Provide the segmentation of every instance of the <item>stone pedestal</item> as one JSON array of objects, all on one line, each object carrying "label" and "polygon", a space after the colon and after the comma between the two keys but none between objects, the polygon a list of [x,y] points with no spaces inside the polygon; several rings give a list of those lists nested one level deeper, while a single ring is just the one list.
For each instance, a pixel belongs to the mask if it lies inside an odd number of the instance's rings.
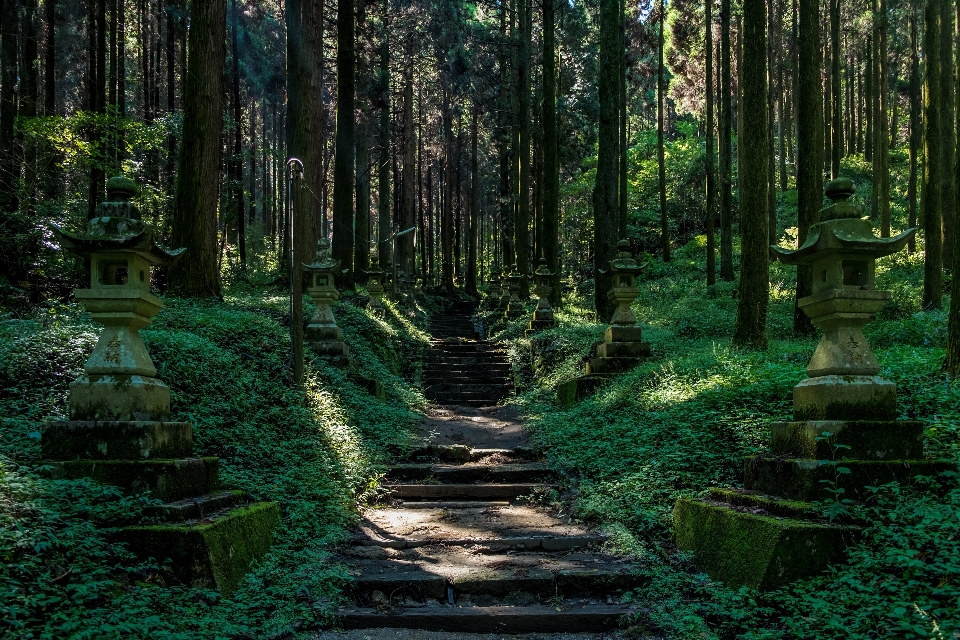
[{"label": "stone pedestal", "polygon": [[541,258],[537,269],[534,273],[534,280],[535,284],[534,293],[538,299],[537,304],[525,334],[527,338],[538,332],[556,326],[553,309],[550,303],[549,297],[553,289],[551,281],[554,274],[549,271],[545,259]]},{"label": "stone pedestal", "polygon": [[771,424],[770,455],[748,460],[744,466],[744,491],[712,491],[710,500],[679,500],[673,513],[678,547],[693,551],[698,565],[713,577],[734,587],[743,585],[763,589],[774,588],[792,580],[820,572],[830,563],[842,560],[844,546],[852,541],[855,528],[816,519],[811,502],[838,498],[835,489],[843,489],[840,498],[858,500],[867,496],[866,488],[956,469],[954,462],[923,460],[923,426],[919,421],[897,421],[896,384],[877,375],[881,370],[860,328],[882,309],[890,293],[873,290],[875,258],[901,250],[915,229],[890,239],[874,237],[869,222],[860,219],[860,208],[847,201],[853,190],[850,180],[839,179],[827,184],[827,194],[834,202],[820,212],[822,222],[811,227],[808,241],[796,251],[773,247],[779,258],[789,264],[811,264],[814,272],[814,292],[798,304],[824,333],[807,369],[808,378],[794,387],[794,422]]},{"label": "stone pedestal", "polygon": [[339,293],[336,288],[336,278],[341,262],[330,257],[330,241],[322,237],[317,244],[317,250],[313,264],[304,264],[304,274],[307,281],[305,289],[316,305],[316,309],[304,332],[304,339],[310,350],[334,364],[346,368],[352,368],[353,364],[350,355],[349,347],[343,340],[342,332],[337,325],[331,306],[339,299]]},{"label": "stone pedestal", "polygon": [[49,422],[42,429],[41,452],[54,477],[73,479],[90,477],[134,495],[146,492],[165,503],[148,514],[165,524],[120,528],[115,535],[141,557],[153,557],[186,585],[215,588],[228,595],[234,591],[251,563],[267,552],[280,514],[274,503],[249,504],[242,492],[221,490],[218,457],[194,457],[191,423],[166,421],[170,412],[170,389],[156,377],[157,371],[139,334],[162,307],[162,301],[149,292],[151,266],[173,264],[184,250],[170,251],[155,243],[152,229],[141,221],[139,211],[130,200],[137,187],[126,178],[112,178],[107,182],[108,201],[101,204],[101,216],[90,221],[85,233],[73,234],[54,227],[54,232],[65,248],[91,259],[91,286],[74,294],[95,320],[104,327],[95,349],[85,365],[84,375],[71,384],[68,398],[70,421]]},{"label": "stone pedestal", "polygon": [[506,278],[507,284],[507,290],[509,295],[507,305],[504,314],[505,320],[513,320],[522,316],[525,312],[525,306],[520,296],[523,278],[514,266],[510,273]]}]

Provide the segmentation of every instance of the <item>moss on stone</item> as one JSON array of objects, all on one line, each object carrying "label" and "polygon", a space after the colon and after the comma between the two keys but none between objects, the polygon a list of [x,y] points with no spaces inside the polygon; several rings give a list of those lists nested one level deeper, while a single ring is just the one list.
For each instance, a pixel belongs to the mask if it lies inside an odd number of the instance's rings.
[{"label": "moss on stone", "polygon": [[738,506],[761,509],[775,516],[798,518],[809,517],[813,512],[812,503],[801,501],[782,499],[769,496],[730,489],[710,488],[710,497],[714,500]]},{"label": "moss on stone", "polygon": [[791,518],[778,518],[737,511],[729,506],[684,498],[679,498],[673,512],[677,546],[682,550],[692,551],[697,565],[712,577],[732,587],[746,586],[762,590],[769,590],[797,579],[820,572],[829,564],[842,560],[844,548],[858,530],[854,527],[825,525]]},{"label": "moss on stone", "polygon": [[[841,453],[848,458],[875,460],[905,460],[923,458],[923,424],[919,421],[798,421],[771,424],[771,450],[774,455],[823,460],[833,458],[835,445],[846,445]],[[824,432],[831,433],[830,437],[821,437]]]},{"label": "moss on stone", "polygon": [[597,389],[608,381],[610,377],[595,375],[588,375],[579,377],[560,384],[556,387],[556,399],[559,406],[566,409],[570,408],[580,401],[596,392]]},{"label": "moss on stone", "polygon": [[73,479],[90,477],[102,483],[117,486],[131,494],[147,492],[164,502],[172,502],[180,499],[213,492],[219,485],[219,459],[215,457],[152,460],[77,460],[54,463],[53,477]]},{"label": "moss on stone", "polygon": [[181,582],[195,588],[214,587],[228,597],[236,590],[243,577],[249,570],[250,564],[264,555],[271,545],[273,532],[279,521],[279,510],[277,504],[264,502],[234,509],[208,523],[194,525],[186,524],[173,524],[127,527],[117,530],[116,539],[126,543],[140,557],[152,557],[167,568]]}]

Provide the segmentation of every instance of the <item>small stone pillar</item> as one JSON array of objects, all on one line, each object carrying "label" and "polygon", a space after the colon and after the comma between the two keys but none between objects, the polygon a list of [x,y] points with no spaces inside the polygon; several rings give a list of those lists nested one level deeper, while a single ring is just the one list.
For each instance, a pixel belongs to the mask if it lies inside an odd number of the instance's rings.
[{"label": "small stone pillar", "polygon": [[499,280],[500,294],[495,311],[501,315],[505,314],[509,306],[511,300],[509,284],[509,279],[510,268],[505,266],[500,273]]},{"label": "small stone pillar", "polygon": [[139,209],[130,201],[137,191],[134,181],[120,176],[107,181],[108,200],[100,204],[100,215],[89,221],[85,232],[75,234],[53,226],[53,232],[64,248],[90,259],[90,288],[75,290],[75,296],[104,328],[80,378],[71,383],[68,399],[70,421],[50,421],[42,427],[41,452],[55,478],[77,479],[85,476],[120,488],[130,495],[148,492],[165,504],[148,507],[145,513],[166,523],[160,526],[131,526],[118,528],[114,535],[138,555],[169,563],[170,573],[185,585],[216,588],[228,595],[234,591],[251,563],[268,551],[280,515],[276,503],[252,503],[239,491],[224,491],[220,485],[218,458],[193,456],[191,423],[167,421],[170,411],[169,389],[160,379],[139,333],[161,309],[162,301],[150,292],[150,268],[175,264],[184,250],[169,250],[156,243],[153,229],[141,220]]},{"label": "small stone pillar", "polygon": [[383,269],[384,273],[383,285],[385,297],[392,301],[397,301],[397,292],[393,277],[393,267],[392,262],[388,261]]},{"label": "small stone pillar", "polygon": [[590,360],[587,366],[587,374],[601,374],[618,373],[632,368],[651,355],[650,344],[642,341],[642,332],[630,305],[640,293],[635,284],[635,279],[643,269],[631,255],[629,241],[624,239],[617,243],[618,253],[615,259],[611,261],[612,287],[607,297],[617,305],[610,324],[604,335],[604,341],[597,349],[597,357]]},{"label": "small stone pillar", "polygon": [[534,293],[538,298],[537,304],[525,335],[528,337],[534,333],[555,326],[554,312],[550,303],[549,297],[553,290],[552,283],[553,273],[549,270],[545,258],[540,258],[537,269],[534,273],[534,280],[535,284]]},{"label": "small stone pillar", "polygon": [[519,296],[522,286],[523,278],[517,269],[516,265],[513,265],[509,274],[506,278],[507,288],[509,295],[507,307],[505,311],[505,318],[512,319],[520,317],[525,312],[525,307]]},{"label": "small stone pillar", "polygon": [[316,305],[316,310],[305,331],[305,340],[316,354],[329,359],[336,364],[347,367],[350,363],[349,348],[342,339],[342,332],[337,325],[331,306],[340,298],[334,282],[340,266],[340,261],[332,259],[330,255],[330,241],[322,237],[318,242],[314,262],[303,266],[306,283],[305,289]]},{"label": "small stone pillar", "polygon": [[[828,564],[842,561],[844,547],[854,539],[855,527],[825,523],[817,518],[810,502],[839,497],[832,490],[842,489],[842,498],[857,500],[867,497],[866,487],[907,480],[918,475],[935,477],[942,471],[955,470],[956,463],[923,459],[923,423],[897,420],[896,385],[878,376],[880,368],[860,328],[882,308],[890,293],[874,289],[875,259],[901,250],[917,229],[911,229],[893,238],[876,238],[870,222],[861,218],[860,207],[848,200],[854,191],[852,181],[842,177],[827,184],[825,193],[833,202],[821,211],[821,222],[811,226],[806,243],[796,250],[773,246],[776,257],[788,264],[801,264],[813,267],[814,293],[798,302],[802,309],[824,333],[806,371],[809,377],[794,388],[794,422],[771,423],[770,455],[753,458],[744,464],[744,490],[712,489],[709,500],[679,499],[673,513],[678,548],[692,551],[700,568],[728,585],[768,589],[823,570]],[[843,474],[837,472],[837,458],[842,458]],[[843,447],[838,456],[835,444]]]},{"label": "small stone pillar", "polygon": [[384,290],[383,282],[384,278],[384,272],[375,268],[370,270],[364,271],[364,273],[367,277],[367,288],[370,298],[367,304],[367,308],[377,312],[382,312],[385,308],[382,301]]}]

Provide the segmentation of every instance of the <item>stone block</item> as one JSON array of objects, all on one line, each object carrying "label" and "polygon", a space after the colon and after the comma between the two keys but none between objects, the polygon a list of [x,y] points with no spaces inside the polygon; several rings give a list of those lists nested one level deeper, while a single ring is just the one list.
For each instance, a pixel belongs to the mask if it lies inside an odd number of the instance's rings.
[{"label": "stone block", "polygon": [[680,497],[674,508],[673,515],[677,546],[682,550],[692,551],[697,566],[712,577],[733,588],[745,586],[761,590],[773,589],[797,579],[819,573],[830,564],[842,561],[844,546],[853,541],[858,529],[850,526],[820,524],[797,519],[766,516],[736,510],[730,506]]},{"label": "stone block", "polygon": [[377,379],[368,377],[358,373],[352,373],[347,376],[352,382],[365,389],[367,392],[381,400],[385,400],[385,392],[382,383]]},{"label": "stone block", "polygon": [[641,363],[644,358],[632,357],[597,357],[589,360],[586,369],[586,375],[618,374],[628,371]]},{"label": "stone block", "polygon": [[804,501],[822,500],[835,497],[829,490],[830,486],[821,481],[835,482],[844,489],[843,498],[862,499],[867,496],[866,487],[882,485],[893,481],[906,482],[918,475],[935,477],[944,471],[956,471],[956,462],[927,460],[843,460],[836,465],[849,469],[849,473],[838,474],[834,466],[807,459],[753,458],[746,462],[744,470],[744,487],[750,490],[789,499]]},{"label": "stone block", "polygon": [[252,563],[262,557],[269,549],[280,515],[277,503],[255,503],[248,506],[237,508],[202,524],[172,524],[126,527],[118,529],[115,534],[117,540],[127,543],[133,552],[143,558],[152,557],[182,583],[194,588],[215,588],[227,597],[234,593]]},{"label": "stone block", "polygon": [[640,326],[624,326],[612,325],[607,327],[604,336],[605,342],[642,342],[642,332]]},{"label": "stone block", "polygon": [[651,353],[650,344],[645,342],[604,342],[597,347],[597,355],[601,358],[633,358],[640,359],[650,357]]},{"label": "stone block", "polygon": [[[832,459],[835,453],[833,445],[845,445],[849,448],[837,450],[837,455],[848,458],[872,460],[907,460],[923,458],[923,424],[919,421],[833,421],[825,420],[778,423],[771,424],[771,451],[772,455],[823,460]],[[825,431],[833,434],[828,438],[817,440]]]},{"label": "stone block", "polygon": [[315,341],[307,342],[308,348],[314,353],[325,358],[338,358],[349,359],[349,346],[342,341],[330,340],[328,341]]},{"label": "stone block", "polygon": [[793,393],[794,403],[794,417],[796,421],[813,420],[895,420],[898,416],[896,401],[896,384],[877,376],[828,375],[804,380],[794,387]]},{"label": "stone block", "polygon": [[215,457],[144,460],[77,460],[52,463],[52,477],[57,478],[75,479],[89,477],[103,483],[120,487],[125,493],[136,494],[150,491],[153,497],[165,502],[171,502],[215,491],[219,485],[219,460]]},{"label": "stone block", "polygon": [[44,424],[41,441],[42,458],[49,460],[140,459],[186,457],[192,455],[192,424],[182,422],[133,421],[60,421]]},{"label": "stone block", "polygon": [[305,328],[304,335],[304,341],[309,342],[338,341],[342,341],[342,332],[340,328],[335,325],[328,325],[310,324]]},{"label": "stone block", "polygon": [[556,399],[559,406],[566,409],[570,408],[574,405],[592,394],[600,387],[607,383],[609,378],[605,376],[583,376],[567,381],[557,386],[556,391]]},{"label": "stone block", "polygon": [[225,509],[237,506],[244,499],[244,492],[236,490],[227,490],[200,496],[188,498],[160,505],[148,506],[144,508],[144,515],[167,522],[185,521],[202,519],[210,517]]},{"label": "stone block", "polygon": [[773,516],[796,518],[802,519],[809,518],[815,515],[812,503],[808,502],[782,499],[767,495],[738,489],[728,489],[712,487],[709,490],[711,500],[745,508],[753,510],[762,510]]},{"label": "stone block", "polygon": [[111,375],[91,374],[82,376],[70,384],[68,396],[69,413],[71,421],[160,421],[170,414],[170,388],[157,378],[138,375]]}]

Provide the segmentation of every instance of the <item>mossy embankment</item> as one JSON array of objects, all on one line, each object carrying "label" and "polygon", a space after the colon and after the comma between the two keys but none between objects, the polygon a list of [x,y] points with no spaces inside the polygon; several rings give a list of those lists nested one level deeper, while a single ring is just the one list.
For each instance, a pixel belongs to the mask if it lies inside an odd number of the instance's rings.
[{"label": "mossy embankment", "polygon": [[322,361],[308,361],[305,394],[290,388],[287,298],[282,293],[237,286],[221,302],[169,299],[151,327],[142,332],[161,377],[172,388],[172,419],[193,422],[196,456],[219,456],[223,485],[245,491],[255,501],[276,501],[282,513],[273,547],[228,599],[173,584],[160,565],[136,562],[122,545],[111,542],[110,527],[149,522],[140,516],[147,497],[122,497],[117,489],[88,480],[51,480],[45,476],[38,445],[42,421],[65,416],[67,384],[79,374],[99,331],[76,305],[52,306],[26,319],[7,316],[0,321],[0,593],[0,635],[27,638],[267,638],[317,626],[329,614],[350,574],[331,560],[330,549],[345,540],[359,505],[378,491],[377,481],[391,453],[414,447],[414,431],[425,401],[413,384],[428,337],[422,328],[443,301],[429,297],[410,310],[391,304],[382,318],[361,308],[362,298],[348,296],[336,307],[336,316],[361,372],[383,382],[387,399],[379,400]]},{"label": "mossy embankment", "polygon": [[[832,573],[797,583],[779,592],[730,591],[697,572],[687,556],[674,552],[671,514],[678,497],[703,497],[710,487],[740,487],[744,458],[768,452],[769,423],[792,418],[792,387],[805,377],[804,369],[816,346],[816,338],[796,339],[792,331],[794,271],[779,264],[771,265],[771,297],[767,323],[770,345],[765,351],[734,351],[729,347],[736,316],[736,284],[721,282],[708,289],[704,275],[705,249],[702,236],[677,251],[671,264],[649,259],[634,309],[656,357],[605,385],[569,410],[560,409],[554,398],[555,386],[580,374],[602,337],[605,324],[593,322],[589,286],[568,284],[564,307],[557,312],[559,327],[522,339],[527,317],[509,324],[494,336],[508,342],[520,393],[516,399],[533,439],[556,468],[565,472],[578,491],[570,508],[580,518],[605,526],[651,577],[650,587],[634,594],[656,621],[675,637],[930,637],[960,630],[955,611],[960,580],[960,490],[953,479],[945,479],[952,490],[939,494],[925,485],[883,488],[863,507],[851,507],[867,529]],[[877,287],[893,291],[893,301],[866,330],[886,377],[898,383],[900,417],[924,422],[926,455],[956,461],[960,455],[960,388],[941,371],[946,335],[946,312],[921,310],[922,256],[901,254],[879,261]]]}]

